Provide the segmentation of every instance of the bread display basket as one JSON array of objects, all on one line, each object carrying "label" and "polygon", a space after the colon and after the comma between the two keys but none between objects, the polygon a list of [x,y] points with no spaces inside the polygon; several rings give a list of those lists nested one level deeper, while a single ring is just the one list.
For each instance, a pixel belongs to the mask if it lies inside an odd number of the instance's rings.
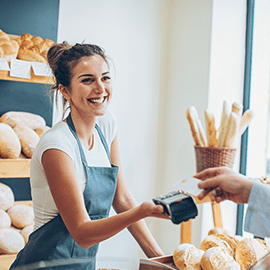
[{"label": "bread display basket", "polygon": [[224,166],[232,168],[234,164],[235,154],[237,149],[235,148],[231,148],[225,147],[221,148],[211,147],[203,147],[195,145],[194,147],[195,151],[196,167],[196,171],[199,172],[203,171],[204,169],[216,167],[220,167]]}]

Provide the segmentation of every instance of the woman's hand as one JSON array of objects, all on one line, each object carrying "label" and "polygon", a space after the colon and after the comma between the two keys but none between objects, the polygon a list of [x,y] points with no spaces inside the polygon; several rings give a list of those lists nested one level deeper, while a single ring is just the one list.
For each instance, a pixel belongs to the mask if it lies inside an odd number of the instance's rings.
[{"label": "woman's hand", "polygon": [[203,181],[198,184],[198,188],[205,189],[198,195],[198,199],[202,200],[208,193],[210,198],[210,199],[215,202],[219,203],[225,200],[230,200],[236,203],[248,203],[249,196],[253,183],[253,182],[243,175],[238,173],[231,169],[226,167],[219,167],[207,169],[193,176]]},{"label": "woman's hand", "polygon": [[169,217],[164,211],[164,209],[162,205],[157,205],[151,202],[145,202],[140,205],[141,212],[142,211],[146,216],[147,217],[154,217],[166,219],[169,219]]}]

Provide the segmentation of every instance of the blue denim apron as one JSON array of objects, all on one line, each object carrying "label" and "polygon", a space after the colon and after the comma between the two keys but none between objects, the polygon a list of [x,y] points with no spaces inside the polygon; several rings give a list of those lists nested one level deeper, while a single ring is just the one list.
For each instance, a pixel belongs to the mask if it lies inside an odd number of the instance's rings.
[{"label": "blue denim apron", "polygon": [[[57,216],[39,228],[30,235],[28,242],[24,248],[19,252],[17,257],[10,269],[20,266],[42,261],[59,260],[74,258],[93,258],[87,262],[78,263],[68,266],[49,267],[45,269],[76,269],[80,270],[84,269],[91,270],[95,270],[95,259],[98,249],[99,243],[87,249],[81,248],[73,239],[69,233],[59,213]],[[78,144],[82,161],[86,171],[87,181],[85,189],[83,193],[85,206],[92,221],[108,217],[115,193],[118,171],[118,167],[111,164],[111,167],[89,167],[84,154],[83,149],[78,137],[70,115],[68,115],[67,122],[70,130],[76,139]],[[110,153],[105,139],[97,124],[96,123],[95,127],[99,135],[107,154],[109,160],[110,162]]]}]

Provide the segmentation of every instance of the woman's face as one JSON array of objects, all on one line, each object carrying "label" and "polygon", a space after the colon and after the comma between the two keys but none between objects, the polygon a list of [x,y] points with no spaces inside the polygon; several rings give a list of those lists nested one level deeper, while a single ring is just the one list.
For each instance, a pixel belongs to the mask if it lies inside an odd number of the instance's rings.
[{"label": "woman's face", "polygon": [[93,55],[95,56],[83,57],[81,60],[72,70],[72,76],[70,86],[65,93],[65,97],[70,103],[71,110],[75,110],[81,114],[87,116],[99,116],[104,115],[110,102],[112,95],[112,86],[111,77],[108,66],[105,60],[99,55]]}]

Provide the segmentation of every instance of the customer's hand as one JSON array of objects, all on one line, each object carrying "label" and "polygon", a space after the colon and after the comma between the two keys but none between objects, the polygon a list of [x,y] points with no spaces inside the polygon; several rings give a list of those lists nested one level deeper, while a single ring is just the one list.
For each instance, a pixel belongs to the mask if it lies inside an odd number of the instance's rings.
[{"label": "customer's hand", "polygon": [[238,173],[231,169],[226,167],[219,167],[207,169],[193,176],[201,180],[202,180],[198,185],[199,188],[204,189],[198,196],[198,199],[202,200],[208,193],[211,201],[219,203],[225,200],[230,200],[236,203],[247,203],[252,186],[253,182],[243,175]]}]

